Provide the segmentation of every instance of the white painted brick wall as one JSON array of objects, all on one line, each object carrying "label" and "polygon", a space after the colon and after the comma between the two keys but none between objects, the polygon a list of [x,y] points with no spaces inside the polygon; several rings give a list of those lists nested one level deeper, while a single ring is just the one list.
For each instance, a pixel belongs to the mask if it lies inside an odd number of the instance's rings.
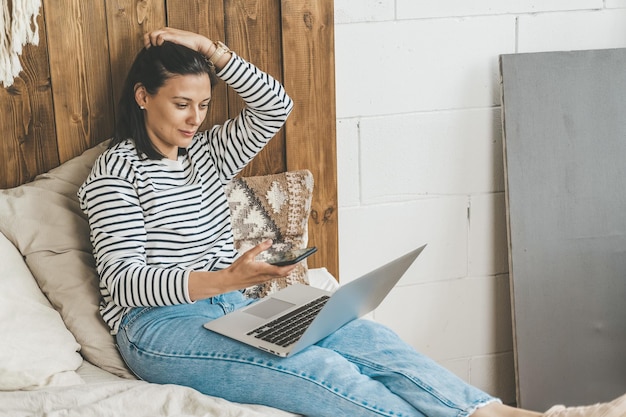
[{"label": "white painted brick wall", "polygon": [[503,193],[476,194],[471,196],[470,203],[470,217],[468,223],[468,276],[489,276],[508,272],[508,246],[506,232],[506,218],[505,197]]},{"label": "white painted brick wall", "polygon": [[441,111],[405,114],[372,118],[363,118],[360,123],[361,193],[362,203],[367,204],[383,201],[401,201],[427,195],[453,195],[484,192],[503,191],[502,158],[502,143],[500,131],[500,110],[489,108],[481,108],[456,111]]},{"label": "white painted brick wall", "polygon": [[562,12],[558,13],[519,16],[519,52],[535,52],[561,50],[578,50],[612,48],[624,47],[626,43],[626,9],[609,9],[597,11],[579,11],[566,13]]},{"label": "white painted brick wall", "polygon": [[[387,323],[407,341],[417,347],[422,352],[439,360],[446,360],[512,351],[511,324],[508,302],[509,287],[507,276],[466,278],[414,285],[415,292],[402,285],[394,289],[375,312],[374,319]],[[398,321],[399,305],[402,310],[402,319]]]},{"label": "white painted brick wall", "polygon": [[335,24],[357,22],[366,22],[391,20],[395,20],[395,4],[394,0],[343,0],[340,2],[335,2]]},{"label": "white painted brick wall", "polygon": [[459,16],[463,17],[481,15],[533,13],[544,12],[550,12],[560,10],[599,9],[603,7],[603,0],[474,0],[470,1],[464,0],[441,0],[429,2],[410,0],[397,0],[397,11],[399,19],[419,19],[426,18]]},{"label": "white painted brick wall", "polygon": [[512,404],[515,400],[512,329],[510,308],[500,109],[499,54],[626,47],[626,0],[441,0],[429,2],[410,0],[335,0],[335,57],[336,67],[340,272],[343,283],[423,243],[429,243],[426,250],[372,317],[393,328],[408,342],[466,380]]},{"label": "white painted brick wall", "polygon": [[347,282],[395,258],[424,243],[428,244],[419,260],[399,282],[404,285],[456,278],[467,277],[467,256],[468,252],[467,219],[468,200],[466,196],[451,196],[449,197],[429,198],[390,204],[378,204],[340,209],[339,218],[339,230],[340,272],[342,282]]},{"label": "white painted brick wall", "polygon": [[337,25],[335,31],[335,45],[337,112],[339,118],[358,116],[373,116],[425,111],[493,106],[499,102],[497,53],[514,53],[516,21],[515,16],[496,16],[467,19],[451,19],[411,20]]},{"label": "white painted brick wall", "polygon": [[605,6],[608,8],[626,8],[626,0],[605,0]]}]

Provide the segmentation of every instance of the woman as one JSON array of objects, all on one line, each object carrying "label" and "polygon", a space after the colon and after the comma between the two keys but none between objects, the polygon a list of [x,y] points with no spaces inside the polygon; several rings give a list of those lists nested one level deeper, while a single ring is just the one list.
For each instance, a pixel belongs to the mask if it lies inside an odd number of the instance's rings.
[{"label": "woman", "polygon": [[[202,324],[255,301],[244,298],[241,289],[289,274],[294,266],[277,267],[254,259],[272,244],[265,241],[242,255],[236,254],[223,187],[245,166],[281,128],[292,108],[292,102],[278,82],[229,50],[222,44],[190,32],[164,28],[145,35],[145,46],[131,67],[123,92],[115,135],[109,148],[100,156],[79,192],[81,205],[89,217],[94,252],[101,281],[102,315],[116,337],[119,350],[132,372],[146,381],[187,385],[205,393],[237,402],[262,404],[305,415],[334,416],[538,416],[542,414],[504,406],[500,401],[471,386],[412,349],[388,329],[371,321],[355,320],[317,344],[289,358],[281,359],[204,329]],[[247,106],[237,117],[203,132],[197,131],[207,113],[215,76],[213,71],[242,97]],[[553,409],[545,415],[614,417],[626,415],[626,396],[614,402],[582,409]]]}]

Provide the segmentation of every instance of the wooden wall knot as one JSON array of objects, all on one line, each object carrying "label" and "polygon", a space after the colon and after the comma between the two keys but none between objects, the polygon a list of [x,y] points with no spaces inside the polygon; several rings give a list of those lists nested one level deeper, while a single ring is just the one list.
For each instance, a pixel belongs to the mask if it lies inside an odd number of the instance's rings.
[{"label": "wooden wall knot", "polygon": [[303,19],[304,23],[308,30],[313,28],[313,22],[314,18],[311,12],[305,12],[303,15]]},{"label": "wooden wall knot", "polygon": [[243,10],[242,10],[245,16],[249,19],[256,21],[258,17],[260,4],[257,0],[247,0],[243,5]]},{"label": "wooden wall knot", "polygon": [[7,93],[13,96],[17,96],[22,94],[22,93],[21,89],[15,86],[15,84],[6,88]]},{"label": "wooden wall knot", "polygon": [[8,95],[7,105],[9,106],[9,117],[15,118],[17,122],[14,126],[13,131],[20,144],[25,140],[31,130],[32,118],[32,111],[31,106],[30,93],[25,80],[20,77],[16,77],[12,85],[4,89]]},{"label": "wooden wall knot", "polygon": [[47,77],[39,82],[36,86],[37,91],[44,92],[45,92],[51,89],[51,81],[50,77]]},{"label": "wooden wall knot", "polygon": [[147,0],[142,0],[137,3],[136,7],[137,15],[137,21],[139,25],[143,24],[147,17],[149,10],[149,5]]},{"label": "wooden wall knot", "polygon": [[312,209],[310,215],[313,220],[315,224],[325,224],[329,222],[333,216],[333,215],[335,211],[334,207],[328,207],[324,212],[322,217],[320,220],[319,212],[316,210]]}]

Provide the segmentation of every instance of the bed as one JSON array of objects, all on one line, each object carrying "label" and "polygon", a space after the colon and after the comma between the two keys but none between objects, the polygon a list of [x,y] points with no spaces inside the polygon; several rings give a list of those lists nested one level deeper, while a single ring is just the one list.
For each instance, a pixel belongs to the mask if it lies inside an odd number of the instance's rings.
[{"label": "bed", "polygon": [[[269,236],[290,247],[317,246],[319,250],[286,279],[247,289],[249,295],[257,298],[297,281],[332,290],[338,285],[337,218],[332,1],[307,2],[284,0],[280,2],[219,0],[117,1],[67,1],[62,8],[51,1],[44,0],[38,17],[39,45],[25,45],[20,60],[23,70],[11,86],[0,88],[0,311],[0,415],[84,416],[89,415],[292,416],[281,410],[247,404],[237,404],[201,394],[186,387],[153,384],[135,379],[119,357],[111,336],[99,316],[97,282],[86,219],[77,206],[76,192],[98,154],[104,149],[114,121],[116,97],[126,71],[139,48],[142,33],[166,25],[201,32],[214,39],[221,39],[239,54],[281,80],[296,104],[287,124],[245,171],[228,188],[236,242],[242,250]],[[242,103],[222,86],[216,89],[207,125],[218,122],[238,112]]]}]

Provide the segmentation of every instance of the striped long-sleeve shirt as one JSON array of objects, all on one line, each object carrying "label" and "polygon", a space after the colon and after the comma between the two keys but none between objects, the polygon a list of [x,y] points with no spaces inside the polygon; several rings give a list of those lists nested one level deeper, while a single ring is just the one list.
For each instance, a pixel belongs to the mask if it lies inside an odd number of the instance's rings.
[{"label": "striped long-sleeve shirt", "polygon": [[113,334],[117,333],[121,318],[128,308],[140,306],[160,306],[189,303],[188,281],[190,270],[221,270],[232,263],[236,255],[230,221],[229,209],[223,188],[264,146],[283,125],[294,105],[279,82],[233,53],[233,58],[217,75],[246,101],[246,107],[238,116],[195,136],[185,155],[176,160],[150,160],[144,155],[139,155],[131,139],[106,150],[96,161],[91,173],[78,192],[81,207],[88,216],[97,269],[100,277],[101,314]]}]

